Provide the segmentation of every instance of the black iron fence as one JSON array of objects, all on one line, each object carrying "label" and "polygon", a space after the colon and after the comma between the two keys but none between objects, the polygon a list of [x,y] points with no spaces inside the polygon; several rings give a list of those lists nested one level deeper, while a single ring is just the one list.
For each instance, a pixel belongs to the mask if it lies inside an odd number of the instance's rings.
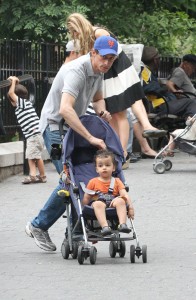
[{"label": "black iron fence", "polygon": [[[51,44],[40,42],[42,43],[34,43],[27,41],[18,41],[8,40],[0,40],[0,81],[7,79],[9,76],[13,75],[18,76],[26,74],[32,75],[35,81],[35,89],[36,93],[35,102],[35,109],[39,116],[44,102],[51,86],[51,80],[56,74],[63,62],[64,58],[65,44]],[[20,132],[16,120],[13,109],[7,99],[7,94],[8,88],[0,89],[0,109],[2,116],[3,122],[7,135],[15,134],[16,131]],[[159,77],[166,78],[170,72],[174,67],[178,66],[181,60],[180,58],[172,57],[162,57],[160,68]],[[28,89],[28,80],[26,83]],[[192,79],[196,79],[196,75]]]}]

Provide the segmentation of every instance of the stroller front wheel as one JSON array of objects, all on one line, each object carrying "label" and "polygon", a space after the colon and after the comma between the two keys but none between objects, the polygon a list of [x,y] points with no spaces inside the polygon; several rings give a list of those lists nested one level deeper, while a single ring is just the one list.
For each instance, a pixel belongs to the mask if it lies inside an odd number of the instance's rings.
[{"label": "stroller front wheel", "polygon": [[147,263],[147,247],[148,246],[144,245],[142,247],[142,257],[143,263]]},{"label": "stroller front wheel", "polygon": [[61,252],[64,259],[68,259],[69,257],[70,250],[69,243],[67,240],[64,240],[61,246]]},{"label": "stroller front wheel", "polygon": [[111,258],[114,258],[116,255],[118,248],[117,242],[113,241],[110,241],[109,248],[109,253]]},{"label": "stroller front wheel", "polygon": [[122,259],[125,255],[126,253],[126,245],[124,241],[120,241],[120,246],[119,244],[120,248],[119,251],[119,255]]},{"label": "stroller front wheel", "polygon": [[83,264],[84,262],[85,257],[84,252],[84,246],[82,245],[81,244],[78,248],[78,262],[79,264]]},{"label": "stroller front wheel", "polygon": [[131,263],[135,263],[135,245],[131,245],[130,248],[130,259]]},{"label": "stroller front wheel", "polygon": [[93,245],[90,249],[90,262],[91,264],[95,264],[96,262],[97,254],[97,250]]},{"label": "stroller front wheel", "polygon": [[158,174],[163,174],[164,173],[166,169],[166,165],[162,162],[160,162],[154,165],[153,166],[153,170]]}]

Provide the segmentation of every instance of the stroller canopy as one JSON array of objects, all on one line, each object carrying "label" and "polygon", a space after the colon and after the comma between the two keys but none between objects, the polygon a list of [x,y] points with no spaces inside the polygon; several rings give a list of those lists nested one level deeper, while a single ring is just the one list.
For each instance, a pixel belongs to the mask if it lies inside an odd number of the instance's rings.
[{"label": "stroller canopy", "polygon": [[[97,138],[104,140],[105,143],[108,149],[116,155],[117,161],[121,162],[121,166],[124,159],[123,150],[119,138],[115,132],[107,122],[100,118],[96,116],[90,115],[85,115],[79,118],[83,125],[91,134]],[[63,163],[70,159],[74,151],[77,151],[78,148],[77,162],[79,165],[80,161],[80,157],[82,154],[81,149],[85,149],[88,155],[88,149],[93,149],[94,147],[95,153],[98,149],[93,146],[85,139],[73,130],[70,128],[67,133],[64,139],[63,146]],[[82,161],[82,156],[81,159]]]}]

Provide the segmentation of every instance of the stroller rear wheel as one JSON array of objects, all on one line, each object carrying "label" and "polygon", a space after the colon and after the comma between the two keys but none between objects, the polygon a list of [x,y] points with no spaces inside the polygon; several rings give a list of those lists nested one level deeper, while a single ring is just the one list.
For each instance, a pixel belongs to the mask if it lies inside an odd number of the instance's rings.
[{"label": "stroller rear wheel", "polygon": [[78,243],[74,241],[72,244],[72,254],[71,254],[73,259],[76,259],[78,255]]},{"label": "stroller rear wheel", "polygon": [[165,165],[165,170],[168,171],[172,168],[172,162],[169,160],[164,160],[163,162]]},{"label": "stroller rear wheel", "polygon": [[130,259],[131,263],[135,263],[135,245],[131,245],[130,248]]},{"label": "stroller rear wheel", "polygon": [[62,244],[61,247],[61,252],[64,259],[68,259],[69,257],[70,250],[69,243],[66,239],[65,239]]},{"label": "stroller rear wheel", "polygon": [[118,248],[117,242],[113,241],[110,241],[109,248],[109,253],[111,258],[114,258],[116,255]]},{"label": "stroller rear wheel", "polygon": [[84,250],[84,246],[82,245],[81,244],[78,248],[78,262],[79,264],[83,264],[84,262],[85,257]]},{"label": "stroller rear wheel", "polygon": [[93,246],[91,246],[90,251],[90,262],[91,264],[95,264],[96,263],[97,253],[97,249]]},{"label": "stroller rear wheel", "polygon": [[144,245],[142,247],[142,257],[143,263],[147,263],[147,247],[148,246]]}]

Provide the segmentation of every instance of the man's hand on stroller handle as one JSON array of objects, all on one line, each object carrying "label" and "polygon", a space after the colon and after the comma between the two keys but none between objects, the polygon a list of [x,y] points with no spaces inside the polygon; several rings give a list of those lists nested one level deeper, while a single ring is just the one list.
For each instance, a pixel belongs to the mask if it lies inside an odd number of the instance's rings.
[{"label": "man's hand on stroller handle", "polygon": [[112,117],[110,113],[106,110],[105,111],[101,111],[100,116],[101,118],[108,122],[112,119]]},{"label": "man's hand on stroller handle", "polygon": [[92,135],[89,139],[89,143],[94,146],[95,146],[100,149],[106,149],[106,146],[103,140],[95,137],[93,136]]}]

